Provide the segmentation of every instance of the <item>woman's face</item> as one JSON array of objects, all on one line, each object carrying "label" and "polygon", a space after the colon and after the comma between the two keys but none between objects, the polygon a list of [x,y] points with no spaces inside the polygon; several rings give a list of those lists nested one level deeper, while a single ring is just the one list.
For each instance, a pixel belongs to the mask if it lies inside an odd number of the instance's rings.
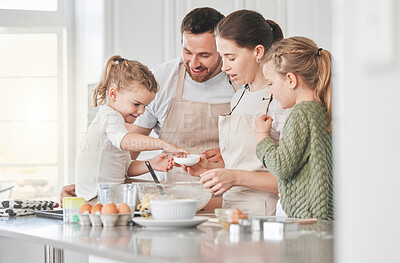
[{"label": "woman's face", "polygon": [[281,74],[276,71],[274,66],[273,66],[272,62],[267,62],[263,67],[263,73],[268,85],[271,89],[271,93],[274,97],[280,104],[282,108],[290,108],[296,104],[296,98],[293,89],[291,89],[289,85],[289,81],[286,76]]},{"label": "woman's face", "polygon": [[229,77],[231,81],[235,81],[237,85],[242,85],[253,82],[257,73],[260,72],[260,67],[256,60],[256,52],[252,50],[238,46],[234,41],[225,39],[217,36],[217,48],[219,53],[222,58],[223,63],[222,70],[226,72]]},{"label": "woman's face", "polygon": [[109,91],[109,106],[119,112],[123,117],[126,123],[131,124],[135,122],[136,118],[145,112],[145,107],[154,99],[156,94],[146,89],[143,85],[139,84],[135,84],[125,89],[119,90],[115,87],[111,87]]}]

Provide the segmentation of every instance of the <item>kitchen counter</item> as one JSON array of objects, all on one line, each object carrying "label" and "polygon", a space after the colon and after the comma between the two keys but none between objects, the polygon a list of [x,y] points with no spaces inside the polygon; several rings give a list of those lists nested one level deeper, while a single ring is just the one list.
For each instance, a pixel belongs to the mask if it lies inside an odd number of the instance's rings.
[{"label": "kitchen counter", "polygon": [[134,226],[102,227],[81,226],[77,224],[63,224],[62,220],[50,219],[33,216],[14,218],[0,218],[0,236],[29,241],[62,250],[66,249],[77,252],[128,262],[244,262],[248,263],[267,262],[329,263],[333,261],[333,222],[321,221],[311,225],[302,225],[299,230],[287,233],[282,240],[269,240],[263,237],[263,232],[238,233],[233,234],[214,223],[207,221],[196,228],[155,230]]}]

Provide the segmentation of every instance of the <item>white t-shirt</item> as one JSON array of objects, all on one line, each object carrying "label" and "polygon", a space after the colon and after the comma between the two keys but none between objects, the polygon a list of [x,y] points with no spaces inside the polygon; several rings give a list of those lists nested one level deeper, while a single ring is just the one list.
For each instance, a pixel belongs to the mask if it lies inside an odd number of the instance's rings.
[{"label": "white t-shirt", "polygon": [[[182,59],[178,58],[159,65],[153,68],[152,71],[156,79],[160,86],[160,89],[155,98],[146,109],[145,113],[137,118],[135,122],[136,125],[146,128],[154,128],[156,135],[159,135],[161,128],[166,117],[169,106],[176,93],[178,77],[179,65]],[[229,82],[228,76],[222,71],[214,77],[204,82],[200,83],[193,80],[187,72],[186,73],[183,90],[182,99],[190,101],[213,103],[225,103],[230,101],[235,92],[232,86]]]},{"label": "white t-shirt", "polygon": [[84,197],[87,201],[97,196],[98,188],[99,184],[119,184],[124,183],[128,169],[132,161],[130,155],[129,151],[125,151],[120,148],[121,142],[124,137],[128,132],[122,115],[108,106],[100,106],[99,110],[95,118],[90,125],[87,132],[82,137],[77,153],[75,166],[76,188],[76,193],[78,197]]},{"label": "white t-shirt", "polygon": [[[266,108],[267,102],[262,100],[270,100],[270,92],[267,90],[271,88],[269,86],[268,88],[254,92],[247,89],[246,90],[242,98],[232,113],[232,115],[240,114],[255,115],[261,115],[266,113]],[[272,129],[280,133],[280,137],[281,136],[286,119],[289,114],[291,109],[282,109],[279,103],[276,99],[273,99],[269,107],[268,111],[268,115],[273,118]],[[235,94],[232,98],[231,103],[231,109],[236,105],[239,99],[243,92],[244,88],[240,88]]]}]

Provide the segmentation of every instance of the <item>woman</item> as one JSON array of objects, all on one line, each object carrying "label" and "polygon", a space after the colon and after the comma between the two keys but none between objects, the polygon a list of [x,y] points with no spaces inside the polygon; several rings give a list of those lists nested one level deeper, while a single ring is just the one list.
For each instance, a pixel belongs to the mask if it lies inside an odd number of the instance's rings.
[{"label": "woman", "polygon": [[263,167],[262,163],[256,158],[256,141],[253,134],[254,124],[256,117],[267,112],[275,120],[270,134],[277,142],[289,111],[282,109],[277,101],[272,99],[269,88],[263,74],[260,63],[265,53],[273,43],[283,38],[282,31],[276,23],[270,20],[265,20],[263,16],[257,12],[246,10],[240,10],[230,14],[219,23],[216,30],[217,47],[223,62],[223,69],[233,82],[244,87],[237,91],[231,101],[231,111],[228,115],[219,117],[219,142],[221,153],[225,163],[225,167],[219,167],[215,164],[208,163],[203,156],[200,163],[194,166],[184,168],[192,175],[201,177],[201,182],[215,195],[223,195],[223,208],[252,208],[256,215],[275,215],[278,195],[277,179]]}]

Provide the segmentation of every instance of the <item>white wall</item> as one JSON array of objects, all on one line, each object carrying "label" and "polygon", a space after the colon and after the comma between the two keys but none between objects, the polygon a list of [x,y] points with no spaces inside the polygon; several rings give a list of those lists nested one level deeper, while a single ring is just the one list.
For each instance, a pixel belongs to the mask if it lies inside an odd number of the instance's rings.
[{"label": "white wall", "polygon": [[336,262],[345,263],[400,262],[398,250],[400,242],[400,225],[397,220],[400,216],[400,174],[398,166],[400,159],[400,138],[399,109],[400,87],[398,80],[400,73],[400,25],[399,21],[400,11],[399,1],[394,0],[368,1],[357,1],[335,0],[333,7],[333,20],[335,21],[333,29],[333,52],[336,58],[336,75],[334,89],[335,130],[336,186],[336,210],[337,220],[335,245],[336,249]]},{"label": "white wall", "polygon": [[398,137],[400,127],[398,123],[400,109],[397,105],[400,94],[400,86],[397,80],[400,75],[399,32],[400,3],[396,0],[357,0],[353,1],[339,0],[315,0],[224,0],[217,1],[161,0],[144,1],[119,0],[86,0],[85,2],[76,1],[77,8],[76,97],[78,103],[76,116],[78,120],[86,109],[86,84],[97,81],[106,58],[113,54],[117,54],[139,60],[150,67],[179,55],[180,47],[179,24],[184,15],[194,7],[203,6],[214,7],[226,15],[233,10],[244,8],[256,10],[280,24],[286,36],[303,35],[311,38],[320,46],[331,50],[335,58],[334,106],[335,114],[336,207],[337,217],[335,262],[398,262],[397,248],[400,240],[400,225],[396,220],[400,218],[399,199],[400,177],[398,169],[400,141]]}]

